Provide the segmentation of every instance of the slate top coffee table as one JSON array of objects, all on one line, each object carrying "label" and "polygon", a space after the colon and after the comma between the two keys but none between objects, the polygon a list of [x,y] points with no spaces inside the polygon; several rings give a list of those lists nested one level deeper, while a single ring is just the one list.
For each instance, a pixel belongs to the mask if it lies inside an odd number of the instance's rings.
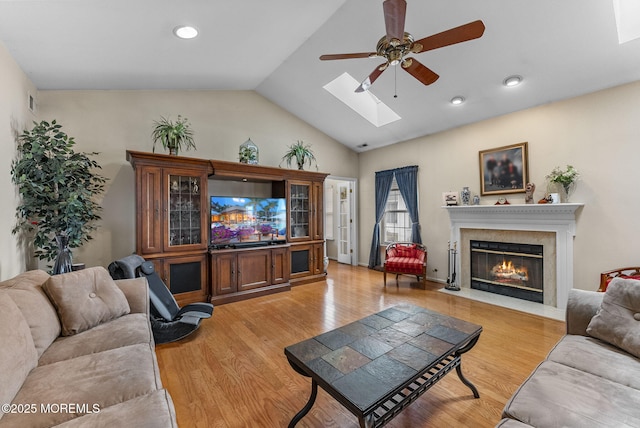
[{"label": "slate top coffee table", "polygon": [[357,417],[361,427],[379,427],[383,426],[454,368],[462,382],[469,387],[476,399],[480,396],[475,386],[462,375],[461,368],[461,355],[469,351],[478,341],[482,327],[465,321],[441,314],[413,305],[404,304],[395,306],[347,325],[285,348],[284,352],[290,364],[295,371],[312,379],[312,390],[308,402],[291,420],[289,427],[294,427],[308,412],[314,404],[318,385],[333,397]]}]

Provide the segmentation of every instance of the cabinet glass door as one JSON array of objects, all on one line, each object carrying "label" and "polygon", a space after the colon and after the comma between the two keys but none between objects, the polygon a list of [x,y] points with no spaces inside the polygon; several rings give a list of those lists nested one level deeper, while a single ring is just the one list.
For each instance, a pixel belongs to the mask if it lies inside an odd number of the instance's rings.
[{"label": "cabinet glass door", "polygon": [[202,240],[201,182],[201,178],[197,176],[169,175],[169,202],[168,207],[169,219],[169,246],[173,246],[201,244]]},{"label": "cabinet glass door", "polygon": [[310,236],[310,185],[298,184],[290,184],[290,225],[290,238],[306,238]]}]

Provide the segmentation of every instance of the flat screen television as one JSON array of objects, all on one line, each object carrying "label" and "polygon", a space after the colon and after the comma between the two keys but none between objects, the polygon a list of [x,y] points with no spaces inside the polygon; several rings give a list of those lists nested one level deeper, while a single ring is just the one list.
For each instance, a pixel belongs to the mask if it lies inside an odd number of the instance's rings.
[{"label": "flat screen television", "polygon": [[211,244],[218,245],[242,243],[284,241],[286,237],[286,200],[282,198],[258,198],[215,196],[211,196]]}]

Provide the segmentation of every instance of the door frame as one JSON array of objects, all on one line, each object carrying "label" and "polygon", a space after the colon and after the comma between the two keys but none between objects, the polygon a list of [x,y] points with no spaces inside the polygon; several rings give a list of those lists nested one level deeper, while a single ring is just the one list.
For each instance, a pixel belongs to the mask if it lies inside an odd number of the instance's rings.
[{"label": "door frame", "polygon": [[[358,221],[359,217],[357,208],[358,208],[357,202],[358,198],[358,178],[334,176],[328,175],[327,180],[342,182],[347,182],[351,190],[349,204],[352,221],[350,225],[350,244],[352,252],[351,263],[352,266],[358,266]],[[337,187],[335,192],[329,192],[327,186],[327,182],[325,179],[325,194],[330,193],[334,199],[334,219],[336,215],[335,207],[337,207]],[[337,238],[334,234],[334,239]],[[324,254],[327,254],[326,249]]]}]

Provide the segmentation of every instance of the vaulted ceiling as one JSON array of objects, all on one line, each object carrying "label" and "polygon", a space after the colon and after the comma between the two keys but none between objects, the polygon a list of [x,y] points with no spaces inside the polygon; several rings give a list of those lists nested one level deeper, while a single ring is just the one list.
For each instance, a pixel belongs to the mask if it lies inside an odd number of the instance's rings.
[{"label": "vaulted ceiling", "polygon": [[[0,39],[38,89],[165,89],[254,90],[347,146],[360,151],[388,145],[522,109],[591,92],[640,79],[640,39],[619,44],[613,0],[407,0],[406,30],[418,39],[479,19],[487,27],[482,38],[414,55],[441,78],[426,87],[399,67],[389,67],[369,90],[402,118],[385,126],[375,127],[322,88],[345,71],[361,82],[383,61],[379,58],[319,61],[322,54],[376,51],[376,43],[385,33],[382,0],[268,0],[223,1],[219,0],[0,0]],[[199,29],[199,37],[182,41],[173,35],[173,28],[186,23]],[[506,88],[502,82],[509,75],[521,75],[524,79],[520,86]],[[465,103],[454,107],[449,101],[455,96],[465,97]]]}]

